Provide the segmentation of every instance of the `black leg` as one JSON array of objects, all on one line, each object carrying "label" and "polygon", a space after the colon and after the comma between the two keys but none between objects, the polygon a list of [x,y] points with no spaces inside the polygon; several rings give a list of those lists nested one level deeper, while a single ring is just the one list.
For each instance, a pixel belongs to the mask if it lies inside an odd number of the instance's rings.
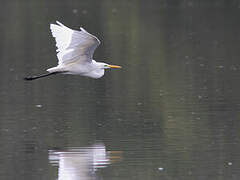
[{"label": "black leg", "polygon": [[37,76],[32,76],[26,77],[23,79],[28,81],[37,79],[45,77],[52,75],[63,73],[64,72],[51,72],[53,73],[49,73]]}]

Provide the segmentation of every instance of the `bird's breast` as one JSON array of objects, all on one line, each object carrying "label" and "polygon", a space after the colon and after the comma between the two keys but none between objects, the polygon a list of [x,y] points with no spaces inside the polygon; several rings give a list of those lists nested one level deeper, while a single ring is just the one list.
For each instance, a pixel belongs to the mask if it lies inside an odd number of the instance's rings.
[{"label": "bird's breast", "polygon": [[96,69],[94,70],[89,72],[85,74],[82,75],[89,77],[96,79],[101,78],[104,74],[104,69]]},{"label": "bird's breast", "polygon": [[64,74],[80,75],[89,77],[97,79],[98,78],[102,77],[104,74],[104,69],[100,68],[98,68],[91,63],[87,63],[83,64],[71,63],[73,64],[70,64],[64,67],[65,71],[68,71]]}]

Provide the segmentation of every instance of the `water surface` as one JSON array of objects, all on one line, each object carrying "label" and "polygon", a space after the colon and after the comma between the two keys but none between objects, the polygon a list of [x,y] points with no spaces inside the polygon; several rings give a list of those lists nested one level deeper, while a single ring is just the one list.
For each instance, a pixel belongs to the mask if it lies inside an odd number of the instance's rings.
[{"label": "water surface", "polygon": [[[49,151],[65,152],[73,147],[82,150],[94,146],[95,142],[101,142],[106,150],[121,152],[121,159],[96,171],[93,178],[107,179],[138,179],[193,180],[220,179],[237,180],[240,175],[239,139],[240,79],[239,47],[240,37],[240,14],[238,1],[226,3],[222,1],[185,1],[178,3],[167,1],[121,1],[115,2],[107,0],[73,1],[18,1],[7,1],[0,8],[1,15],[0,68],[1,81],[0,96],[0,148],[0,179],[17,179],[21,180],[32,179],[58,179],[58,168],[53,166],[49,158]],[[21,79],[26,75],[43,73],[48,68],[56,65],[55,44],[49,30],[49,24],[54,22],[58,20],[68,26],[76,29],[82,26],[103,41],[93,57],[97,60],[122,65],[122,70],[108,70],[103,78],[95,80],[85,77],[61,75],[31,82],[26,82]],[[93,157],[86,153],[80,153],[80,158]],[[87,179],[91,176],[79,176],[79,179]],[[84,166],[89,168],[84,172],[90,173],[90,166]]]}]

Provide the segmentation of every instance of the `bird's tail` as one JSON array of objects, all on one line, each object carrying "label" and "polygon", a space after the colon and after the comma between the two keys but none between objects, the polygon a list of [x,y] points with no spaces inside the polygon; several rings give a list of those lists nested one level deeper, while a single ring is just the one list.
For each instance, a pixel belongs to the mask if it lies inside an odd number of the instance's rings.
[{"label": "bird's tail", "polygon": [[44,74],[37,76],[33,76],[25,77],[24,80],[30,81],[28,80],[33,80],[45,77],[52,75],[63,73],[64,72],[49,72],[51,73]]}]

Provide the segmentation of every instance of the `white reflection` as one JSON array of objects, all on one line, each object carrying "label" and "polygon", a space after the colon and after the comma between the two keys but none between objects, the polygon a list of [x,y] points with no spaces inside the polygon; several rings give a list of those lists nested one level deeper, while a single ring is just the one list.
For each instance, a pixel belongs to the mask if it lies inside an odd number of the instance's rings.
[{"label": "white reflection", "polygon": [[58,180],[90,180],[95,179],[97,178],[95,172],[98,168],[103,168],[115,161],[120,160],[121,156],[121,152],[119,151],[106,151],[104,144],[100,143],[96,143],[98,144],[94,144],[92,147],[76,148],[67,148],[66,150],[62,151],[58,151],[50,150],[49,153],[49,160],[53,165],[57,165],[58,167]]}]

